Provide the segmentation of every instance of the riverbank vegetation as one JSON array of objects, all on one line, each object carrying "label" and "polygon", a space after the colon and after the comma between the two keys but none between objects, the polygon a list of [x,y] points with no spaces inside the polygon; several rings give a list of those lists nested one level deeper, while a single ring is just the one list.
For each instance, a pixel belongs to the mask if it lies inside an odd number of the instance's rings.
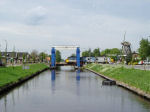
[{"label": "riverbank vegetation", "polygon": [[14,82],[16,82],[35,73],[44,69],[48,67],[47,65],[43,64],[31,64],[30,66],[29,64],[29,69],[23,69],[23,66],[9,67],[0,68],[0,88],[6,85],[10,84]]},{"label": "riverbank vegetation", "polygon": [[143,91],[149,94],[150,94],[150,71],[142,70],[131,68],[126,68],[122,66],[105,65],[96,64],[89,64],[85,66],[85,67],[94,71],[98,73],[102,74],[106,76],[114,79],[125,83],[129,85],[130,86],[132,86],[138,88]]}]

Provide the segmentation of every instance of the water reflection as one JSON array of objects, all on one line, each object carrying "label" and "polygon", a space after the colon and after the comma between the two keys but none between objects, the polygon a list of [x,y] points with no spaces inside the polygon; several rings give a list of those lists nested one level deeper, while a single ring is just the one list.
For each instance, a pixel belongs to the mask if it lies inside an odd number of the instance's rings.
[{"label": "water reflection", "polygon": [[76,72],[76,88],[77,86],[76,91],[77,96],[80,96],[80,70],[79,68]]},{"label": "water reflection", "polygon": [[56,73],[55,70],[51,70],[51,78],[52,82],[54,82],[56,77],[56,75],[55,77]]},{"label": "water reflection", "polygon": [[5,96],[4,99],[4,105],[5,107],[4,112],[7,112],[7,96]]},{"label": "water reflection", "polygon": [[79,68],[76,72],[76,80],[79,81],[80,81],[80,70]]},{"label": "water reflection", "polygon": [[56,74],[55,70],[51,70],[51,87],[52,85],[51,89],[53,94],[55,93],[55,84]]}]

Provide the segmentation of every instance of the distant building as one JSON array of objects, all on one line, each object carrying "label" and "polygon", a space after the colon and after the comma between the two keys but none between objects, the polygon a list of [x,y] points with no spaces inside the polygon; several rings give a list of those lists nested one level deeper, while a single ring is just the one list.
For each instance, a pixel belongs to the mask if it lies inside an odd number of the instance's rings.
[{"label": "distant building", "polygon": [[14,63],[22,63],[23,61],[23,57],[28,58],[29,56],[30,55],[26,52],[7,52],[7,55],[6,52],[1,52],[2,60],[6,59],[7,57],[7,63],[10,63],[12,59],[16,62]]},{"label": "distant building", "polygon": [[131,45],[132,44],[126,41],[125,41],[121,43],[122,45],[122,52],[125,58],[126,61],[126,65],[127,64],[131,61],[132,57]]},{"label": "distant building", "polygon": [[132,58],[137,59],[139,59],[140,56],[138,55],[140,54],[134,51],[132,54]]},{"label": "distant building", "polygon": [[126,55],[127,56],[131,54],[132,53],[131,50],[131,44],[128,42],[125,41],[121,43],[122,45],[122,51],[123,55]]}]

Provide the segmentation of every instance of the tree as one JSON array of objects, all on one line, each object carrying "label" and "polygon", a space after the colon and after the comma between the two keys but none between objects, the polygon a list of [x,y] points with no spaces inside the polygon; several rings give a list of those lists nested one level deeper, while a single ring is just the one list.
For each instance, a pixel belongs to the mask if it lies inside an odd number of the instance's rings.
[{"label": "tree", "polygon": [[99,57],[100,56],[100,52],[99,48],[95,49],[94,49],[93,53],[94,57]]},{"label": "tree", "polygon": [[139,54],[143,60],[146,59],[149,55],[150,57],[150,41],[149,43],[148,39],[143,39],[142,37],[142,40],[140,42],[140,48],[137,50],[139,50]]},{"label": "tree", "polygon": [[39,55],[39,57],[42,63],[46,58],[47,54],[43,52],[42,51]]},{"label": "tree", "polygon": [[82,51],[82,57],[89,57],[89,55],[88,51],[84,51],[83,53]]},{"label": "tree", "polygon": [[25,64],[26,58],[26,56],[23,52],[23,64]]},{"label": "tree", "polygon": [[105,49],[104,52],[105,50],[105,54],[111,54],[111,49]]},{"label": "tree", "polygon": [[75,57],[76,55],[77,54],[72,54],[71,57]]},{"label": "tree", "polygon": [[110,54],[116,55],[120,55],[121,54],[121,50],[117,48],[114,48],[110,49],[106,49],[101,52],[101,55],[103,56],[112,55]]},{"label": "tree", "polygon": [[56,50],[56,62],[61,62],[61,54],[59,50]]},{"label": "tree", "polygon": [[101,56],[105,56],[106,54],[104,49],[102,52],[101,50]]},{"label": "tree", "polygon": [[82,56],[85,57],[93,57],[94,55],[92,51],[91,50],[90,48],[89,50],[82,52]]},{"label": "tree", "polygon": [[88,50],[89,56],[90,57],[94,57],[94,55],[91,49]]},{"label": "tree", "polygon": [[118,55],[121,54],[121,50],[117,48],[114,48],[110,50],[110,54],[114,54]]},{"label": "tree", "polygon": [[38,56],[38,51],[37,50],[33,50],[31,53],[32,60],[34,61],[35,64],[36,59]]}]

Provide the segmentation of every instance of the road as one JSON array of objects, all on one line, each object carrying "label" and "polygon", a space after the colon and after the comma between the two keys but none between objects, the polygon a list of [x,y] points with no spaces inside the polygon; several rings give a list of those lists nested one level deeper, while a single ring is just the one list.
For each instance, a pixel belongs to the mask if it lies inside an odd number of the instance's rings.
[{"label": "road", "polygon": [[144,70],[150,70],[150,65],[125,65],[125,67],[130,68],[132,68]]}]

